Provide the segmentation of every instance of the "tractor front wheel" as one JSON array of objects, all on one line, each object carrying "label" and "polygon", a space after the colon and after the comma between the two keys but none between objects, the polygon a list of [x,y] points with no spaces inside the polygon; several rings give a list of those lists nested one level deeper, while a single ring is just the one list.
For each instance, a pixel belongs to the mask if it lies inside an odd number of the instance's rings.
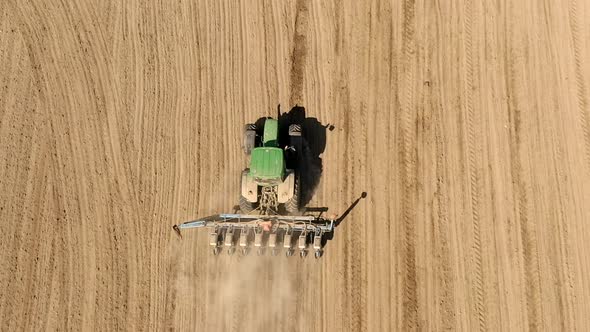
[{"label": "tractor front wheel", "polygon": [[243,144],[243,148],[244,152],[246,155],[250,155],[252,150],[255,146],[256,142],[256,125],[254,124],[247,124],[244,129]]}]

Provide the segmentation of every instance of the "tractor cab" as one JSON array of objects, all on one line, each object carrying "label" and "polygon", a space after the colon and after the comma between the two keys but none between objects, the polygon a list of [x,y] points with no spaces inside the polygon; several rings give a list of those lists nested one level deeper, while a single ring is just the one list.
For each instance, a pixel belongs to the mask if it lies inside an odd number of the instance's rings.
[{"label": "tractor cab", "polygon": [[264,129],[262,139],[262,146],[253,148],[251,152],[250,169],[249,176],[253,178],[259,185],[277,185],[283,182],[285,174],[285,163],[283,150],[279,148],[278,139],[278,121],[274,119],[267,119],[264,124]]}]

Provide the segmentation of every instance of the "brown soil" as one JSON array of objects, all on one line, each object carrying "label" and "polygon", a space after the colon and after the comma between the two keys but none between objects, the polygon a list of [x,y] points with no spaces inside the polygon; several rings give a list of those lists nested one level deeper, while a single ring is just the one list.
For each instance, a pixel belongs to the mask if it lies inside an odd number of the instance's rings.
[{"label": "brown soil", "polygon": [[[478,1],[322,2],[299,0],[279,5],[277,1],[242,2],[230,1],[30,1],[0,0],[0,330],[105,330],[300,331],[489,330],[586,330],[590,329],[590,7],[586,1]],[[219,212],[229,212],[237,202],[239,175],[247,161],[240,149],[242,124],[274,113],[279,101],[284,109],[303,104],[308,116],[335,128],[327,132],[321,179],[309,206],[329,206],[329,213],[341,213],[365,190],[368,194],[341,223],[321,260],[278,257],[211,256],[206,231],[187,232],[181,241],[172,233],[172,224]]]}]

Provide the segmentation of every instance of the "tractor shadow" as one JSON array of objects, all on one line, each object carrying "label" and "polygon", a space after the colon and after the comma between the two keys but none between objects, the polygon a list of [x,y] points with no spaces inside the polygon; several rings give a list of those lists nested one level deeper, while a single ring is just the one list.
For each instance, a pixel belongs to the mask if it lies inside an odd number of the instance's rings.
[{"label": "tractor shadow", "polygon": [[[322,175],[323,167],[321,155],[325,151],[327,138],[326,133],[327,130],[333,130],[334,126],[329,124],[325,125],[320,122],[317,118],[311,117],[307,117],[305,107],[296,105],[288,112],[283,113],[279,115],[279,128],[288,128],[292,124],[297,124],[301,126],[302,134],[302,150],[295,166],[299,170],[301,185],[300,208],[303,209],[311,200],[320,181]],[[289,141],[288,130],[283,130],[280,134],[280,141],[285,142]]]},{"label": "tractor shadow", "polygon": [[[301,126],[302,136],[302,147],[299,156],[296,160],[287,160],[287,168],[299,169],[300,179],[300,209],[303,209],[311,200],[320,181],[322,175],[323,167],[321,155],[325,150],[326,146],[326,130],[332,131],[335,127],[330,124],[323,125],[317,118],[307,117],[305,107],[296,105],[287,112],[281,113],[279,104],[277,111],[277,118],[279,122],[279,144],[283,149],[289,142],[289,136],[288,129],[291,124],[297,124]],[[263,131],[264,121],[270,117],[261,117],[256,122],[257,136],[261,138]]]}]

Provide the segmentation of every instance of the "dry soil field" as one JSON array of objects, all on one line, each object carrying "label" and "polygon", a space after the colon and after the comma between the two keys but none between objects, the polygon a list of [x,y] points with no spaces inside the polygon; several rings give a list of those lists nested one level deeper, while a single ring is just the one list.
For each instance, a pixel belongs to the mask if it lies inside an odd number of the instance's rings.
[{"label": "dry soil field", "polygon": [[[261,331],[529,330],[589,330],[590,321],[590,2],[582,0],[454,1],[437,0],[377,1],[115,1],[1,0],[0,9],[0,330],[126,330]],[[182,241],[170,229],[174,223],[229,210],[237,203],[240,170],[248,163],[240,149],[242,124],[274,113],[278,102],[287,110],[296,103],[305,107],[308,116],[327,126],[322,176],[309,206],[329,206],[329,213],[341,213],[365,190],[368,194],[338,227],[321,260],[278,257],[211,256],[205,232],[186,232]]]}]

